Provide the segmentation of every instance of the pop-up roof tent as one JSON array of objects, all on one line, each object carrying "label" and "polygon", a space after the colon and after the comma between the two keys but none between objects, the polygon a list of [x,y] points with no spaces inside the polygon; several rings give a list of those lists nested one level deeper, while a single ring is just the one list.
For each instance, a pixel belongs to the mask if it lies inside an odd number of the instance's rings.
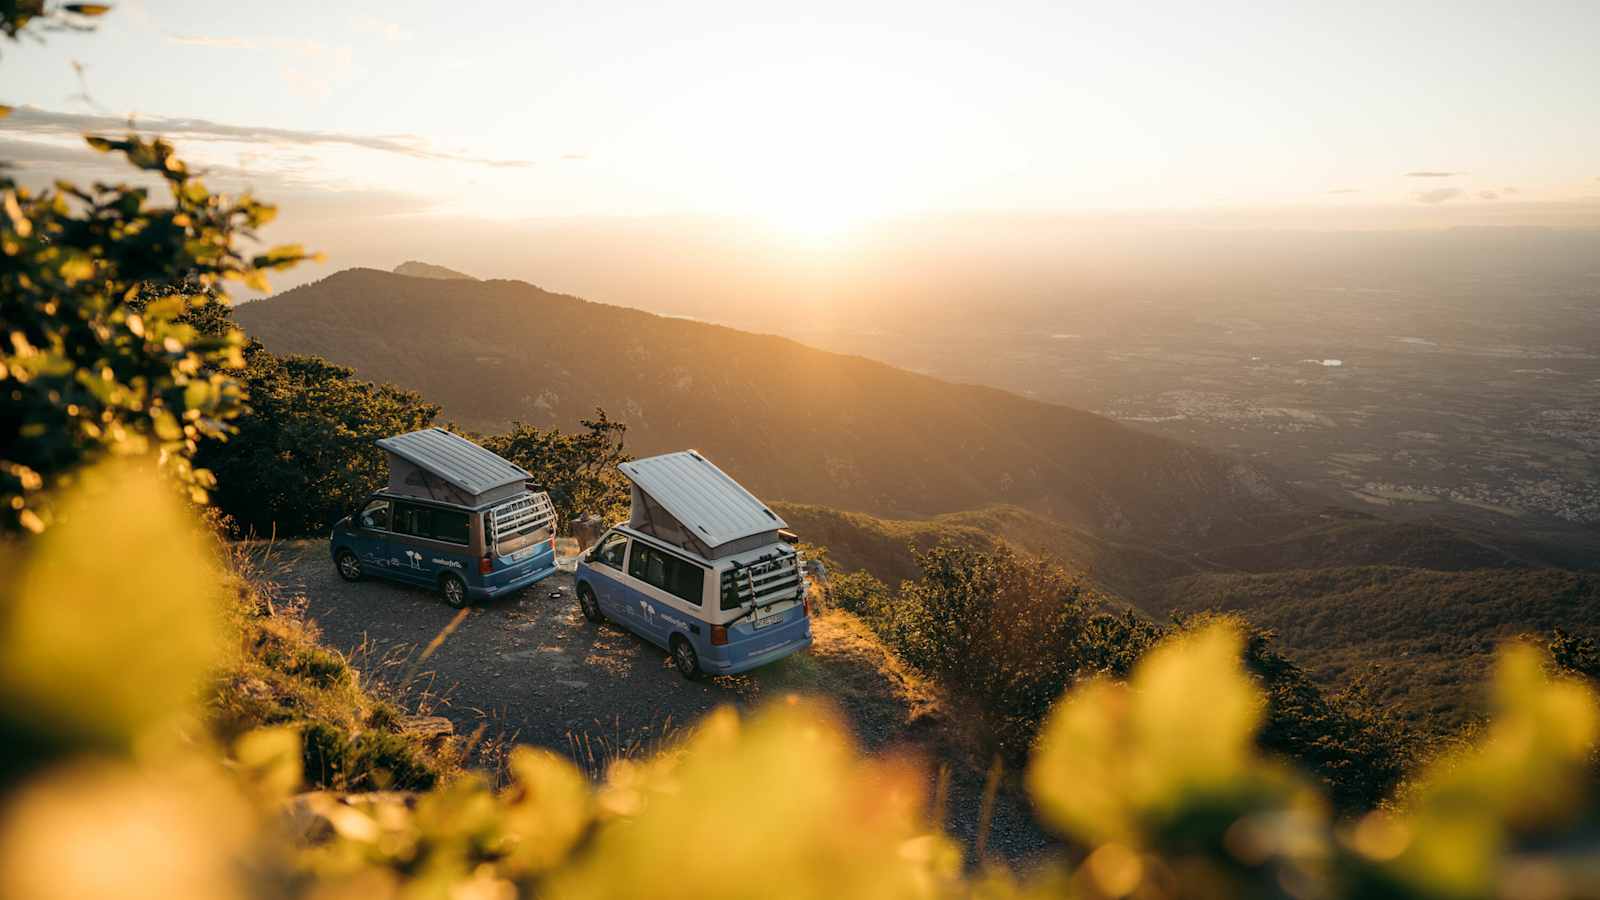
[{"label": "pop-up roof tent", "polygon": [[431,428],[378,440],[376,444],[388,454],[389,492],[476,508],[518,495],[526,490],[530,475],[527,471],[469,440],[440,428]]},{"label": "pop-up roof tent", "polygon": [[737,482],[694,450],[661,455],[621,464],[618,469],[633,482],[630,527],[711,560],[762,547],[779,540],[778,532],[788,525]]}]

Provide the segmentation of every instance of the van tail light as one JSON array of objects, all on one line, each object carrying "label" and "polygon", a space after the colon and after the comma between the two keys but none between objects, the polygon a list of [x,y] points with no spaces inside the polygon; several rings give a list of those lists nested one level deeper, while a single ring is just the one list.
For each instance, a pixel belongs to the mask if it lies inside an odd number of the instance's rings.
[{"label": "van tail light", "polygon": [[809,618],[812,614],[812,604],[809,591],[802,594],[804,615]]},{"label": "van tail light", "polygon": [[726,645],[728,642],[728,632],[726,626],[720,625],[713,625],[710,629],[710,643],[713,645]]},{"label": "van tail light", "polygon": [[493,569],[493,561],[491,556],[486,554],[479,560],[479,570],[480,574],[490,574]]}]

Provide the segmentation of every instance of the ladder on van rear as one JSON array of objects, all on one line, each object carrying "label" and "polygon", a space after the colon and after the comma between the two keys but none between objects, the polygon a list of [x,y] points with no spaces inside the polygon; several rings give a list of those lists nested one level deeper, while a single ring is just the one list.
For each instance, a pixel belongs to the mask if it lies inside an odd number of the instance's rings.
[{"label": "ladder on van rear", "polygon": [[500,542],[504,539],[532,533],[541,529],[549,529],[553,536],[555,511],[548,494],[544,492],[527,492],[490,509],[488,513],[489,529],[493,547],[498,551]]}]

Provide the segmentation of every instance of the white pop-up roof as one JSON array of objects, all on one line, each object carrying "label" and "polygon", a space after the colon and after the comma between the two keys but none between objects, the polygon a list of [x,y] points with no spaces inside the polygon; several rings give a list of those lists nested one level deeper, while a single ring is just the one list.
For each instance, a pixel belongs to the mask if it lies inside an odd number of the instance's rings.
[{"label": "white pop-up roof", "polygon": [[531,476],[527,471],[469,440],[440,428],[430,428],[375,441],[387,453],[390,476],[389,489],[396,493],[473,506],[519,494],[526,490],[525,483]]},{"label": "white pop-up roof", "polygon": [[788,524],[731,477],[694,450],[666,454],[621,464],[618,469],[634,483],[634,494],[630,526],[690,550],[709,560],[778,539],[776,533]]}]

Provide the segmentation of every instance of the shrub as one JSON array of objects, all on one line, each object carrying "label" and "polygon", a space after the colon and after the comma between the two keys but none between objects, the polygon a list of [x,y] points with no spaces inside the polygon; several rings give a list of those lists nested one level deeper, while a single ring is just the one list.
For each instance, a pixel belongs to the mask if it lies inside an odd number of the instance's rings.
[{"label": "shrub", "polygon": [[238,534],[295,536],[327,533],[329,528],[388,480],[384,454],[374,443],[378,439],[427,427],[439,413],[439,406],[427,402],[414,392],[357,379],[353,370],[315,357],[277,357],[253,342],[245,350],[246,365],[241,375],[249,400],[249,410],[238,419],[236,432],[225,440],[204,441],[196,459],[216,474],[215,503],[233,520]]}]

